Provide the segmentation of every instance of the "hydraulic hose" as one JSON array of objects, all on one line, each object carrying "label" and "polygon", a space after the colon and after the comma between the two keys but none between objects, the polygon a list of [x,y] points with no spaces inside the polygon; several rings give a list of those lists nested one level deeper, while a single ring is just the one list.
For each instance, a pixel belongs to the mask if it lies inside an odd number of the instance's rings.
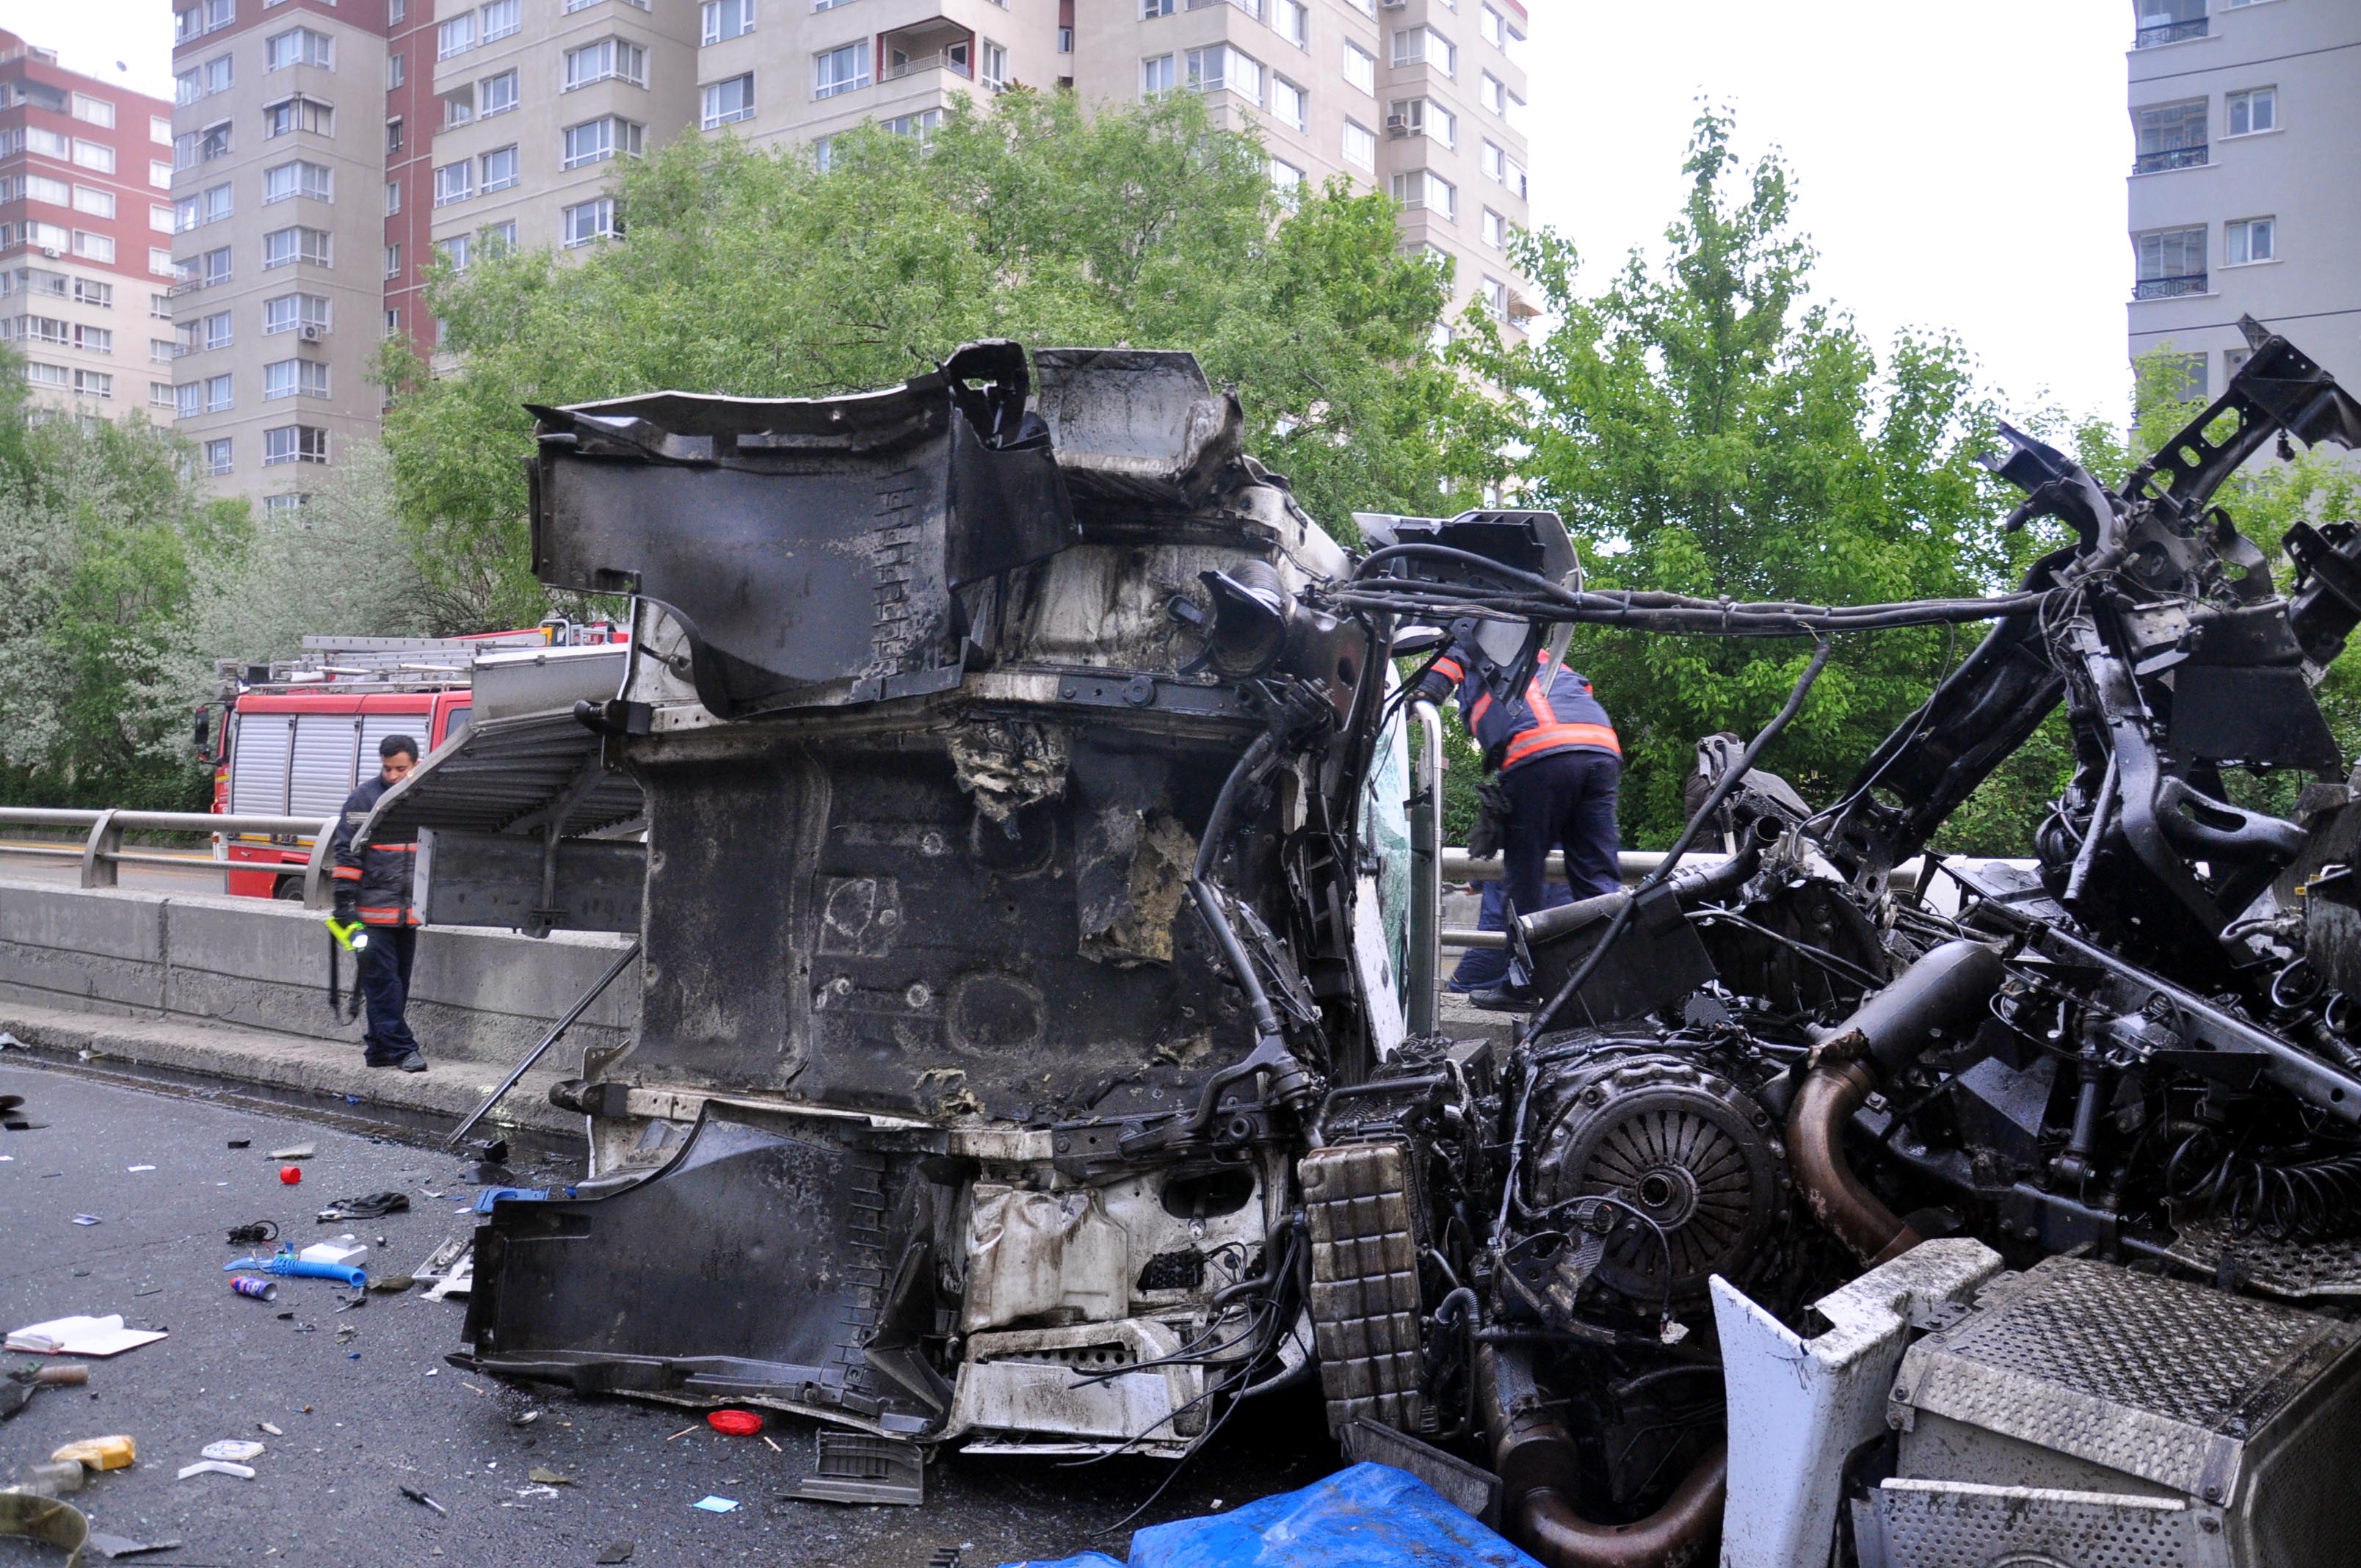
[{"label": "hydraulic hose", "polygon": [[1502,1519],[1512,1540],[1549,1568],[1700,1568],[1712,1558],[1727,1487],[1727,1445],[1718,1444],[1691,1469],[1653,1515],[1629,1524],[1607,1525],[1586,1519],[1575,1510],[1576,1446],[1537,1387],[1527,1354],[1517,1348],[1486,1344],[1479,1351],[1477,1385],[1479,1408],[1493,1446],[1494,1466],[1503,1483]]},{"label": "hydraulic hose", "polygon": [[1874,1266],[1910,1249],[1921,1240],[1851,1169],[1843,1147],[1844,1129],[1861,1104],[1887,1078],[1925,1051],[1935,1029],[1977,1016],[1998,989],[2005,970],[1992,948],[1974,941],[1954,940],[1931,950],[1864,1004],[1817,1047],[1788,1118],[1788,1152],[1813,1215],[1866,1266]]}]

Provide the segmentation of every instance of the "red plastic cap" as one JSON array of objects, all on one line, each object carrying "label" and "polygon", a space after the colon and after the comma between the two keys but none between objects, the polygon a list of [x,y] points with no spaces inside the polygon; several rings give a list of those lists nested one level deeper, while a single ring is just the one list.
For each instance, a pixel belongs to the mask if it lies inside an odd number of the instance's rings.
[{"label": "red plastic cap", "polygon": [[279,1173],[280,1179],[283,1184],[291,1185],[298,1184],[302,1179],[302,1167],[291,1164],[281,1167]]},{"label": "red plastic cap", "polygon": [[708,1424],[714,1430],[724,1434],[737,1436],[751,1436],[760,1432],[763,1424],[763,1419],[752,1411],[732,1409],[711,1411],[707,1418]]}]

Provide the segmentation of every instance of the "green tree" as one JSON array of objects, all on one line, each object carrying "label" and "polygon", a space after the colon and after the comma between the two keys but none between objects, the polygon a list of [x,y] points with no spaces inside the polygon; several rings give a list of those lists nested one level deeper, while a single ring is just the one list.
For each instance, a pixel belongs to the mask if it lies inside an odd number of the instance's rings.
[{"label": "green tree", "polygon": [[1214,382],[1242,389],[1255,452],[1290,478],[1309,509],[1335,529],[1354,508],[1424,510],[1463,502],[1502,470],[1497,415],[1427,345],[1449,296],[1444,274],[1400,253],[1391,202],[1334,185],[1290,203],[1272,191],[1267,157],[1253,136],[1212,129],[1193,94],[1083,113],[1071,94],[1011,92],[983,109],[956,105],[925,143],[871,128],[835,138],[824,169],[807,149],[754,153],[731,141],[687,137],[622,170],[618,196],[629,237],[563,258],[544,251],[498,257],[430,283],[443,374],[413,347],[396,345],[387,373],[400,391],[385,428],[396,497],[422,566],[442,595],[478,622],[533,619],[547,601],[529,572],[522,459],[531,447],[526,401],[558,404],[665,388],[758,396],[834,394],[895,383],[963,342],[983,337],[1193,349]]},{"label": "green tree", "polygon": [[[1793,182],[1775,156],[1742,169],[1724,115],[1700,116],[1684,165],[1690,188],[1659,266],[1634,253],[1599,293],[1581,291],[1574,246],[1550,231],[1526,236],[1518,261],[1540,290],[1547,328],[1511,346],[1481,324],[1465,339],[1464,362],[1513,395],[1533,501],[1565,516],[1593,584],[1747,598],[1836,603],[1982,594],[2008,588],[2054,533],[2005,534],[1997,524],[2015,502],[1972,459],[1993,446],[1993,411],[1956,338],[1903,334],[1881,361],[1847,316],[1807,298],[1811,249],[1795,230]],[[1662,845],[1679,828],[1681,787],[1699,737],[1723,729],[1751,734],[1780,707],[1810,652],[1808,642],[1666,638],[1582,628],[1571,653],[1617,719],[1627,759],[1622,819],[1628,842]],[[1828,801],[1981,633],[1891,632],[1846,640],[1801,716],[1765,761],[1811,799]],[[2013,797],[1979,816],[2008,832],[2027,814]],[[2010,773],[2000,789],[2047,793],[2055,782]]]},{"label": "green tree", "polygon": [[138,419],[121,422],[46,416],[27,404],[14,361],[0,365],[0,383],[18,389],[0,409],[0,799],[42,805],[203,807],[203,776],[187,739],[187,712],[142,699],[180,652],[194,574],[241,549],[247,522],[244,505],[205,500],[188,474],[185,444]]}]

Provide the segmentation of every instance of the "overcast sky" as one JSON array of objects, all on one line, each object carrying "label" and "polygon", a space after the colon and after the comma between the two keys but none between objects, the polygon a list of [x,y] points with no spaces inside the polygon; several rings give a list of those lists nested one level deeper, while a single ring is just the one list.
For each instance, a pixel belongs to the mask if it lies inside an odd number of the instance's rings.
[{"label": "overcast sky", "polygon": [[[1966,9],[1900,0],[1530,0],[1531,153],[1535,220],[1567,234],[1589,261],[1585,281],[1596,286],[1634,245],[1654,251],[1683,195],[1679,163],[1700,94],[1733,107],[1747,156],[1778,146],[1796,175],[1800,221],[1820,250],[1816,293],[1847,309],[1881,346],[1898,327],[1949,328],[1966,341],[2009,407],[2026,410],[2045,395],[2071,410],[2120,415],[2126,400],[2125,303],[2131,264],[2123,234],[2129,139],[2124,105],[2130,8],[2112,0],[1991,0]],[[0,0],[0,25],[60,51],[69,67],[169,96],[170,0]]]}]

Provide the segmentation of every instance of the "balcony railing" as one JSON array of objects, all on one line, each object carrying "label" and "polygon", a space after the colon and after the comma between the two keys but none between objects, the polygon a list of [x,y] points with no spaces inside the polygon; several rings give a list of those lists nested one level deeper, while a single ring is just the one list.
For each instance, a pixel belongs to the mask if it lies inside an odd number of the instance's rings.
[{"label": "balcony railing", "polygon": [[2201,16],[2193,19],[2167,22],[2139,27],[2136,31],[2135,48],[2145,49],[2209,36],[2209,18]]},{"label": "balcony railing", "polygon": [[2208,273],[2201,272],[2138,280],[2135,284],[2134,300],[2150,300],[2205,294],[2208,288]]},{"label": "balcony railing", "polygon": [[972,78],[972,69],[969,62],[942,52],[938,52],[888,63],[882,73],[880,81],[895,81],[926,71],[939,68],[947,70],[964,78]]},{"label": "balcony railing", "polygon": [[2192,146],[2144,152],[2136,155],[2134,173],[2140,174],[2173,170],[2207,166],[2210,161],[2208,144],[2197,144]]}]

